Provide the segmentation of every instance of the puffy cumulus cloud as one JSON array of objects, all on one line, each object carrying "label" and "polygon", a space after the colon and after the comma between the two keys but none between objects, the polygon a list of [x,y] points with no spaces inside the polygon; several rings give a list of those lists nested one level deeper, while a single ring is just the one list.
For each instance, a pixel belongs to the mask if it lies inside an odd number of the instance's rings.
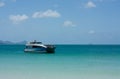
[{"label": "puffy cumulus cloud", "polygon": [[85,8],[95,8],[96,6],[96,4],[91,1],[90,1],[85,4]]},{"label": "puffy cumulus cloud", "polygon": [[72,27],[76,26],[73,22],[68,20],[67,22],[66,20],[63,24],[63,26]]},{"label": "puffy cumulus cloud", "polygon": [[5,3],[4,2],[0,2],[0,7],[6,6],[5,5]]},{"label": "puffy cumulus cloud", "polygon": [[24,15],[10,15],[9,18],[14,24],[17,24],[22,22],[28,19],[29,17],[27,15],[23,14]]},{"label": "puffy cumulus cloud", "polygon": [[104,2],[108,3],[111,2],[115,2],[119,0],[87,0],[87,2],[86,3],[82,3],[81,6],[81,8],[90,8],[88,9],[92,8],[96,8],[97,6],[97,4],[104,3]]},{"label": "puffy cumulus cloud", "polygon": [[59,13],[56,11],[50,10],[46,10],[48,11],[41,12],[41,11],[39,12],[35,12],[32,17],[35,18],[45,18],[46,17],[57,18],[61,16],[60,13]]}]

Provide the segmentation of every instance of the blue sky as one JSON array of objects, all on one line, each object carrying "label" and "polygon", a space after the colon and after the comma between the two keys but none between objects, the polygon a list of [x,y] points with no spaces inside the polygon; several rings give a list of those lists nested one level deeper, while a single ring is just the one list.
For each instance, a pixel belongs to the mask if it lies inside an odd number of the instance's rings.
[{"label": "blue sky", "polygon": [[62,44],[120,44],[120,0],[0,0],[0,40],[6,40],[18,42],[19,41],[25,40],[30,41],[35,39],[39,41],[41,41],[45,43]]}]

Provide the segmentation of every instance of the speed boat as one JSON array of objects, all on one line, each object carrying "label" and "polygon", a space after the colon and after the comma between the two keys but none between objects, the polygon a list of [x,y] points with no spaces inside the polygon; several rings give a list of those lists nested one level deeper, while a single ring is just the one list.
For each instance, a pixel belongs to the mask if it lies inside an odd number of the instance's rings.
[{"label": "speed boat", "polygon": [[35,53],[33,52],[42,53],[54,53],[55,51],[55,46],[53,45],[46,45],[41,42],[34,41],[32,42],[28,42],[25,47],[24,52],[32,52]]}]

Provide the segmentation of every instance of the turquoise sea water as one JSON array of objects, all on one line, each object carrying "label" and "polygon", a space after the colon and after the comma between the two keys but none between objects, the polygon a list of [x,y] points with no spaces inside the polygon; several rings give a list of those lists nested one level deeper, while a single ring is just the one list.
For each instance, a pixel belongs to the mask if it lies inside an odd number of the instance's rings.
[{"label": "turquoise sea water", "polygon": [[0,79],[120,79],[120,45],[56,45],[56,50],[55,54],[38,54],[24,53],[24,45],[0,45]]}]

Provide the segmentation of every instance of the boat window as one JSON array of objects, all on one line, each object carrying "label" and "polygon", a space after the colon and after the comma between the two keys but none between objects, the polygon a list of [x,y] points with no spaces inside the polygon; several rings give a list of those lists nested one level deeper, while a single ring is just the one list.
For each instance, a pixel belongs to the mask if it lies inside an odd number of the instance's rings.
[{"label": "boat window", "polygon": [[42,42],[37,42],[37,44],[42,44]]},{"label": "boat window", "polygon": [[32,48],[42,48],[39,46],[32,46]]}]

